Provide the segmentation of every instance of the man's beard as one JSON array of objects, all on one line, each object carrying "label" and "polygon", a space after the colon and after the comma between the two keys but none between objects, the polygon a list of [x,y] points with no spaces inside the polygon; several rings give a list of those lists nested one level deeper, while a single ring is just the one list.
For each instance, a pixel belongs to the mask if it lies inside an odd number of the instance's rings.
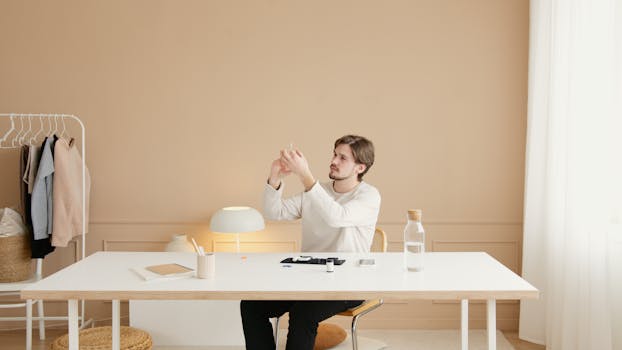
[{"label": "man's beard", "polygon": [[344,180],[348,178],[346,177],[340,177],[334,176],[330,174],[329,173],[329,178],[332,180],[337,180],[335,181]]},{"label": "man's beard", "polygon": [[347,176],[345,177],[341,176],[343,177],[336,176],[331,174],[333,173],[329,172],[329,178],[332,180],[341,181],[339,180],[344,180],[348,178]]}]

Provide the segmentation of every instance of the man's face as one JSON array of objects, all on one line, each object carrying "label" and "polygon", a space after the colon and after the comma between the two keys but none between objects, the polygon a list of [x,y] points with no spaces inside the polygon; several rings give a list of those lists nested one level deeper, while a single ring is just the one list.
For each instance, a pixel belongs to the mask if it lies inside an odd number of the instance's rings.
[{"label": "man's face", "polygon": [[350,146],[346,144],[340,144],[335,148],[333,157],[330,166],[329,178],[333,180],[344,180],[352,177],[356,177],[365,169],[365,165],[356,163]]}]

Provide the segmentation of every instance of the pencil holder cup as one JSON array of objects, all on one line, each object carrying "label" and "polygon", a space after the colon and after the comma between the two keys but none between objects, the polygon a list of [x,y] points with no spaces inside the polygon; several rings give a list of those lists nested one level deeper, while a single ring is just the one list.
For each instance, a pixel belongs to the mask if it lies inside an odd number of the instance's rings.
[{"label": "pencil holder cup", "polygon": [[197,255],[197,277],[201,279],[213,279],[215,276],[215,254],[207,254],[205,255]]}]

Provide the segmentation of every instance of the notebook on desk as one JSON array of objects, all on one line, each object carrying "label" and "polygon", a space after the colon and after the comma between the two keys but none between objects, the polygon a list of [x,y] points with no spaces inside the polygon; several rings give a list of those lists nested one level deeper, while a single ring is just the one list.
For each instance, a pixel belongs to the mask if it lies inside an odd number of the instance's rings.
[{"label": "notebook on desk", "polygon": [[130,268],[131,270],[147,281],[158,279],[168,279],[181,278],[190,276],[194,275],[194,269],[179,264],[173,263],[167,264],[153,265],[145,267],[136,267]]},{"label": "notebook on desk", "polygon": [[194,270],[190,268],[179,264],[173,263],[168,264],[154,265],[146,267],[146,269],[152,272],[162,275],[166,276],[190,272]]}]

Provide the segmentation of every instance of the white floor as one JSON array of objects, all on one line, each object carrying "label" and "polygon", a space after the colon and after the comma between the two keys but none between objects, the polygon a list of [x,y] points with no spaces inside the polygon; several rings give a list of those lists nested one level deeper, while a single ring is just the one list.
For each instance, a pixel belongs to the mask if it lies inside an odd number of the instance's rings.
[{"label": "white floor", "polygon": [[[383,349],[382,345],[387,344],[384,349],[399,350],[430,350],[461,349],[460,342],[460,335],[458,330],[359,330],[359,350]],[[487,335],[485,330],[471,330],[469,333],[469,350],[483,350],[487,349]],[[166,347],[156,346],[153,350],[243,350],[243,347],[235,346],[181,347]],[[513,350],[513,348],[505,338],[501,332],[497,332],[497,350]],[[348,350],[352,349],[349,336],[344,342],[333,349],[336,350]],[[284,349],[286,334],[282,334],[279,343],[279,350]]]}]

